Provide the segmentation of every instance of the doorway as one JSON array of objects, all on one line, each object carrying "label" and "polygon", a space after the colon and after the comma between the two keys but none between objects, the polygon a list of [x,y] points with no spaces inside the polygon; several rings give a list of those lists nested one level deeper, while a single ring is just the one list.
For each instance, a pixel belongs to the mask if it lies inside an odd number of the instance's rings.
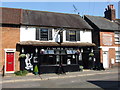
[{"label": "doorway", "polygon": [[109,68],[109,64],[108,59],[109,61],[108,57],[108,53],[109,52],[105,51],[103,53],[103,67],[105,68]]},{"label": "doorway", "polygon": [[13,49],[5,49],[5,73],[14,73],[15,69],[15,50]]}]

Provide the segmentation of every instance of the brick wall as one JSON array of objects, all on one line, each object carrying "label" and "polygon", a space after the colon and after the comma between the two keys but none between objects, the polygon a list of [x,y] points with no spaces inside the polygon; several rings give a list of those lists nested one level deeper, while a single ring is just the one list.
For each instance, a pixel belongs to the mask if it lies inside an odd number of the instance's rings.
[{"label": "brick wall", "polygon": [[[114,65],[111,63],[111,59],[114,59],[114,63],[115,61],[115,57],[116,59],[115,52],[116,54],[115,48],[112,47],[120,47],[120,43],[119,45],[117,44],[115,44],[114,33],[115,32],[100,32],[100,46],[107,47],[105,48],[109,47],[108,52],[109,63],[109,67],[117,66],[116,62]],[[99,61],[103,62],[103,52],[102,47],[100,51],[100,56],[101,60]]]},{"label": "brick wall", "polygon": [[114,63],[115,61],[115,53],[116,53],[114,48],[110,48],[108,52],[109,52],[109,66],[112,67],[113,65],[111,59],[114,59]]},{"label": "brick wall", "polygon": [[114,32],[100,32],[100,46],[114,46]]},{"label": "brick wall", "polygon": [[[3,66],[5,59],[5,53],[4,49],[16,49],[16,43],[20,41],[20,30],[19,26],[11,25],[13,26],[9,25],[3,25],[3,27],[0,27],[0,28],[2,31],[2,57],[0,62]],[[18,60],[19,52],[15,52],[15,69],[16,71],[19,70],[19,61]]]}]

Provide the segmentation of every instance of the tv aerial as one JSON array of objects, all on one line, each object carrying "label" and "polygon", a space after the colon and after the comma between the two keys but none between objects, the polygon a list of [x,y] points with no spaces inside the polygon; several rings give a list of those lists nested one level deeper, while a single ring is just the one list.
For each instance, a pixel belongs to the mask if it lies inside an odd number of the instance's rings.
[{"label": "tv aerial", "polygon": [[73,3],[74,12],[78,14],[80,14],[78,11],[78,10],[74,4]]}]

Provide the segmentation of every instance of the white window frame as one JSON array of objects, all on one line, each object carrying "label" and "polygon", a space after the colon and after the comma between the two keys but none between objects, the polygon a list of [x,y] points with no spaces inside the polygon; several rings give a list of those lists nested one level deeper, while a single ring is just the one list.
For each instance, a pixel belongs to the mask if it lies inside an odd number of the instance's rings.
[{"label": "white window frame", "polygon": [[118,56],[119,58],[115,58],[117,59],[115,61],[116,63],[120,63],[120,56],[120,51],[116,51],[116,57]]},{"label": "white window frame", "polygon": [[120,32],[114,32],[114,34],[115,44],[120,44]]}]

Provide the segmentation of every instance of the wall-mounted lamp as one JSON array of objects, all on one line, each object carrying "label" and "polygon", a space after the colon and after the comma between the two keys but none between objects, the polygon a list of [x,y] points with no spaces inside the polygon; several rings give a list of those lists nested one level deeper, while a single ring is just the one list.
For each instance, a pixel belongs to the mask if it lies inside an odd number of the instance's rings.
[{"label": "wall-mounted lamp", "polygon": [[83,49],[81,47],[81,51],[83,54]]},{"label": "wall-mounted lamp", "polygon": [[93,49],[91,49],[91,52],[93,52]]},{"label": "wall-mounted lamp", "polygon": [[24,48],[22,48],[22,53],[24,53]]},{"label": "wall-mounted lamp", "polygon": [[36,54],[38,51],[37,47],[35,50]]}]

